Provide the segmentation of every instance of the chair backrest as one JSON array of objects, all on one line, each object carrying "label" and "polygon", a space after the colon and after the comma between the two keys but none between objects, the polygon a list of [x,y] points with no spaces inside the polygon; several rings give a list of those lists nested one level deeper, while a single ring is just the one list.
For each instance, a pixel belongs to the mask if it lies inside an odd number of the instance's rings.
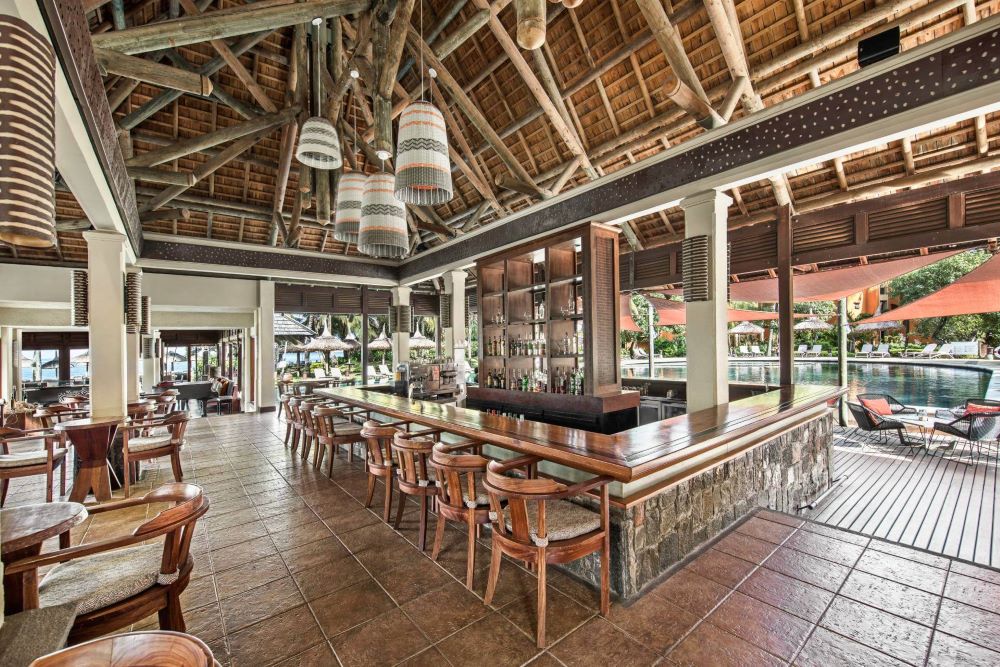
[{"label": "chair backrest", "polygon": [[877,352],[882,353],[888,353],[889,351],[890,345],[887,343],[883,343],[878,346],[877,351]]},{"label": "chair backrest", "polygon": [[927,344],[922,351],[922,353],[928,353],[932,352],[937,348],[937,344]]},{"label": "chair backrest", "polygon": [[865,343],[867,344],[863,344],[861,351],[862,354],[868,353],[872,352],[873,348],[872,344]]},{"label": "chair backrest", "polygon": [[340,368],[339,367],[335,367],[331,369],[330,378],[339,380],[344,378],[344,377]]},{"label": "chair backrest", "polygon": [[390,376],[393,374],[386,364],[382,363],[384,364],[379,364],[379,370],[382,374]]},{"label": "chair backrest", "polygon": [[399,471],[399,482],[404,485],[425,487],[430,485],[429,464],[435,442],[429,437],[412,436],[403,432],[398,432],[393,438],[391,449]]},{"label": "chair backrest", "polygon": [[374,378],[377,374],[374,367],[370,365],[368,365],[366,371],[367,369],[367,374],[369,378]]},{"label": "chair backrest", "polygon": [[195,522],[209,510],[209,501],[200,487],[187,483],[170,483],[157,488],[145,495],[142,500],[144,504],[170,502],[173,506],[163,510],[134,529],[132,534],[137,537],[151,538],[165,533],[164,548],[160,570],[162,574],[173,574],[185,566],[189,557],[190,544],[193,537]]},{"label": "chair backrest", "polygon": [[808,348],[809,347],[805,344],[800,344],[797,348],[797,352],[802,353],[806,352]]},{"label": "chair backrest", "polygon": [[317,368],[313,370],[313,377],[319,379],[323,379],[327,377],[326,371],[322,368]]},{"label": "chair backrest", "polygon": [[281,405],[281,411],[285,419],[290,422],[293,419],[291,410],[290,403],[293,399],[290,395],[286,394],[282,394],[279,398]]},{"label": "chair backrest", "polygon": [[170,433],[172,444],[178,444],[182,443],[184,438],[189,421],[189,417],[187,413],[183,412],[173,412],[162,421],[162,425],[166,427]]},{"label": "chair backrest", "polygon": [[811,349],[812,354],[813,353],[821,353],[822,351],[822,345],[820,344],[814,344]]},{"label": "chair backrest", "polygon": [[760,354],[761,350],[759,345],[752,345],[751,347],[751,351],[755,354]]},{"label": "chair backrest", "polygon": [[468,507],[475,508],[478,484],[485,475],[489,459],[475,454],[453,454],[447,451],[447,445],[438,442],[433,449],[431,464],[435,469],[440,491],[440,502],[457,509]]},{"label": "chair backrest", "polygon": [[990,408],[1000,407],[1000,400],[987,399],[983,398],[971,398],[965,400],[965,406],[967,410],[970,405],[980,406]]},{"label": "chair backrest", "polygon": [[847,402],[848,407],[854,417],[858,427],[865,431],[870,431],[875,430],[881,418],[876,415],[859,403]]},{"label": "chair backrest", "polygon": [[[484,485],[489,497],[493,530],[525,546],[537,546],[539,542],[547,540],[545,501],[567,490],[564,484],[545,478],[528,479],[509,477],[500,472],[503,464],[498,461],[490,461],[487,467],[486,477]],[[532,530],[529,520],[529,506],[535,504],[535,530]]]},{"label": "chair backrest", "polygon": [[37,410],[32,416],[41,422],[42,428],[51,429],[54,425],[61,422],[80,418],[81,416],[77,410],[69,406],[58,404],[53,404]]},{"label": "chair backrest", "polygon": [[60,396],[59,401],[60,404],[76,408],[85,404],[89,403],[89,397],[77,394]]},{"label": "chair backrest", "polygon": [[858,394],[857,397],[862,403],[865,401],[870,401],[885,400],[888,404],[891,411],[895,413],[906,408],[905,404],[904,404],[890,395],[885,393],[865,393],[863,394]]},{"label": "chair backrest", "polygon": [[324,405],[315,405],[310,411],[315,430],[321,441],[326,442],[337,436],[335,427],[338,422],[342,423],[347,418],[340,408]]},{"label": "chair backrest", "polygon": [[147,401],[143,400],[138,402],[127,404],[126,411],[128,416],[134,419],[142,419],[154,412],[157,406],[155,402]]},{"label": "chair backrest", "polygon": [[965,416],[970,419],[969,428],[969,439],[974,441],[987,442],[1000,441],[1000,413],[973,413],[975,414]]},{"label": "chair backrest", "polygon": [[943,355],[952,353],[952,345],[949,343],[947,343],[942,345],[938,351],[938,353]]},{"label": "chair backrest", "polygon": [[739,349],[740,353],[745,354],[749,353],[749,349],[747,345],[739,345]]},{"label": "chair backrest", "polygon": [[360,434],[366,440],[366,460],[369,465],[384,467],[392,465],[392,443],[395,436],[400,430],[392,426],[381,426],[377,421],[366,421]]}]

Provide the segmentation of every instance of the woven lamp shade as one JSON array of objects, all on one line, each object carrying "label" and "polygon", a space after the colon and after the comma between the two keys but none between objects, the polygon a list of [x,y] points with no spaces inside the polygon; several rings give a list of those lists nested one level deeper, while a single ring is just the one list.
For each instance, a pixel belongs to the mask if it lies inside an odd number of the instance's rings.
[{"label": "woven lamp shade", "polygon": [[125,316],[126,332],[130,334],[135,334],[139,333],[141,322],[141,310],[142,274],[137,272],[130,272],[126,274],[125,293],[125,307],[126,311]]},{"label": "woven lamp shade", "polygon": [[401,202],[417,205],[435,205],[445,203],[453,197],[453,188],[445,122],[441,112],[431,103],[419,101],[408,105],[401,114],[399,121],[395,185],[395,195]]},{"label": "woven lamp shade", "polygon": [[323,170],[333,170],[342,166],[342,157],[339,136],[334,126],[326,118],[315,116],[308,119],[303,123],[300,133],[299,143],[296,152],[296,157],[301,163],[313,168]]},{"label": "woven lamp shade", "polygon": [[151,297],[147,296],[141,296],[141,319],[139,333],[145,336],[149,336],[152,335],[151,309]]},{"label": "woven lamp shade", "polygon": [[54,54],[48,42],[26,22],[10,16],[0,15],[0,167],[0,241],[16,246],[32,248],[50,248],[56,243],[54,199]]},{"label": "woven lamp shade", "polygon": [[368,176],[362,172],[346,172],[340,177],[336,198],[336,206],[333,237],[340,242],[357,244],[362,208],[362,199]]},{"label": "woven lamp shade", "polygon": [[73,326],[82,327],[87,327],[89,324],[89,284],[88,273],[84,270],[74,270],[72,274],[71,307],[71,322]]},{"label": "woven lamp shade", "polygon": [[357,245],[359,252],[373,257],[398,259],[407,255],[409,249],[408,232],[405,215],[405,206],[394,194],[394,175],[386,173],[369,175],[362,197],[362,212]]}]

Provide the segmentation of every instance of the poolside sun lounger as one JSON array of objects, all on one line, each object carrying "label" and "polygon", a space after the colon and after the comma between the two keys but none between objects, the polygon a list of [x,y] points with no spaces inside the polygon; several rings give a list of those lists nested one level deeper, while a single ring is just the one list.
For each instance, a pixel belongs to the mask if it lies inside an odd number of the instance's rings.
[{"label": "poolside sun lounger", "polygon": [[871,357],[873,349],[873,345],[865,343],[862,347],[862,349],[858,352],[857,356]]},{"label": "poolside sun lounger", "polygon": [[952,346],[949,344],[943,344],[938,351],[929,354],[930,358],[954,358],[952,352]]},{"label": "poolside sun lounger", "polygon": [[879,345],[877,349],[873,352],[872,352],[870,356],[881,357],[890,357],[889,345],[888,343],[884,343]]},{"label": "poolside sun lounger", "polygon": [[931,356],[937,348],[937,344],[928,344],[919,352],[913,353],[908,356],[915,358],[930,358]]},{"label": "poolside sun lounger", "polygon": [[380,374],[388,378],[392,378],[393,374],[386,364],[382,363],[384,364],[379,364],[378,369]]},{"label": "poolside sun lounger", "polygon": [[814,344],[805,355],[809,357],[817,357],[821,356],[823,351],[822,349],[822,345],[818,344]]},{"label": "poolside sun lounger", "polygon": [[759,345],[755,345],[751,346],[751,356],[760,357],[764,356],[764,354],[760,349]]},{"label": "poolside sun lounger", "polygon": [[317,368],[313,370],[313,377],[319,379],[323,379],[327,378],[327,374],[323,368]]},{"label": "poolside sun lounger", "polygon": [[797,347],[795,354],[801,356],[806,356],[808,349],[808,345],[802,344]]},{"label": "poolside sun lounger", "polygon": [[739,348],[739,356],[750,356],[750,353],[751,354],[747,345],[740,345]]}]

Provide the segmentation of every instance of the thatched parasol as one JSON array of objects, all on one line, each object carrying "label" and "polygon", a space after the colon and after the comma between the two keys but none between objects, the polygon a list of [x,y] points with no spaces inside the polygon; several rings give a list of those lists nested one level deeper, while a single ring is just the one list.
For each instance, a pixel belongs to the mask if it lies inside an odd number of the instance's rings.
[{"label": "thatched parasol", "polygon": [[900,321],[880,321],[878,322],[867,322],[856,325],[852,325],[849,330],[853,333],[872,331],[879,331],[891,329],[899,329],[903,328],[903,323]]},{"label": "thatched parasol", "polygon": [[744,321],[728,330],[730,335],[754,335],[761,336],[764,332],[764,328],[746,321]]},{"label": "thatched parasol", "polygon": [[833,329],[832,325],[815,317],[810,317],[794,325],[794,330],[799,331],[823,331]]},{"label": "thatched parasol", "polygon": [[419,330],[411,336],[409,343],[410,349],[421,350],[436,349],[437,345],[433,340],[426,338]]},{"label": "thatched parasol", "polygon": [[392,345],[390,340],[387,337],[384,330],[382,330],[377,337],[368,343],[368,349],[374,351],[386,351],[391,350]]},{"label": "thatched parasol", "polygon": [[322,334],[314,338],[303,347],[303,351],[314,351],[325,352],[347,351],[353,349],[352,345],[344,341],[338,336],[330,334],[329,325],[324,325],[324,329]]}]

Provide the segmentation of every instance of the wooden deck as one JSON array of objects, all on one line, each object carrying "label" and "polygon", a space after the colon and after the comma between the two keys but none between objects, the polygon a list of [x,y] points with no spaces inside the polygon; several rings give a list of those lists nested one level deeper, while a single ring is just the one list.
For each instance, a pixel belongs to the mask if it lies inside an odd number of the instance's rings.
[{"label": "wooden deck", "polygon": [[835,447],[835,477],[842,478],[835,489],[812,510],[803,513],[807,518],[840,528],[992,567],[1000,567],[1000,512],[996,507],[1000,478],[996,444],[981,453],[964,449],[956,453],[929,452],[925,449],[866,443],[863,452],[860,441],[850,436],[850,428],[838,432]]}]

